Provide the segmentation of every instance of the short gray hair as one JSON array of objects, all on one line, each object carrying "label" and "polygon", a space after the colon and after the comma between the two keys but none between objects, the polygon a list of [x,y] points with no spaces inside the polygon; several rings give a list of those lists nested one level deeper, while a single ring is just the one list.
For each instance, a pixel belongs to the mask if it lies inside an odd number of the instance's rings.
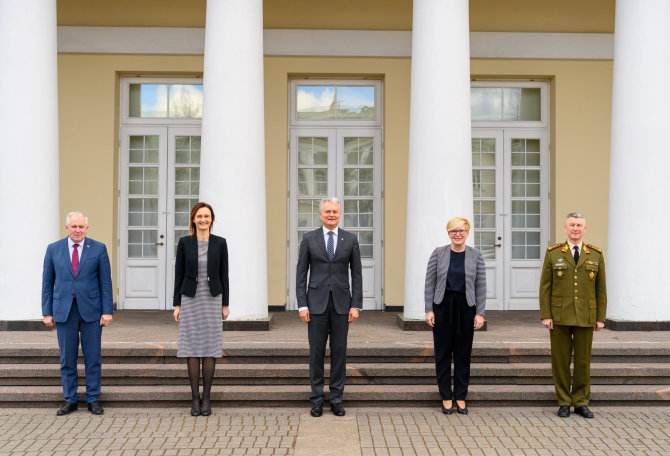
[{"label": "short gray hair", "polygon": [[338,204],[338,207],[341,207],[340,200],[335,197],[330,196],[325,198],[320,201],[319,210],[320,214],[323,210],[323,205],[328,202]]},{"label": "short gray hair", "polygon": [[581,219],[584,221],[584,225],[586,225],[586,219],[584,215],[579,212],[570,212],[572,213],[568,213],[566,217],[566,223],[569,218],[576,218]]},{"label": "short gray hair", "polygon": [[65,215],[65,223],[68,227],[69,225],[71,216],[75,216],[84,217],[86,225],[88,225],[88,218],[83,212],[77,211],[72,211]]}]

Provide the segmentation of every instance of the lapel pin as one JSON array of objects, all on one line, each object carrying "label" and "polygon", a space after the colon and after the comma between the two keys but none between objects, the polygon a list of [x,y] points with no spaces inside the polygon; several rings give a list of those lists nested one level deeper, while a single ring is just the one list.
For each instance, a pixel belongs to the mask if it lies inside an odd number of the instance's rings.
[{"label": "lapel pin", "polygon": [[593,273],[595,272],[591,272],[590,274],[590,278],[593,279],[595,274]]}]

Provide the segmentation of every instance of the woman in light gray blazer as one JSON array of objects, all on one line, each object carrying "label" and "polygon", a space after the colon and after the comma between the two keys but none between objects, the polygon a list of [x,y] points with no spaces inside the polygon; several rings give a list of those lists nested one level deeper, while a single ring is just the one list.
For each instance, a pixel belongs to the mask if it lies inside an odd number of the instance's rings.
[{"label": "woman in light gray blazer", "polygon": [[[456,400],[458,413],[467,415],[468,411],[465,403],[470,376],[470,363],[474,331],[483,327],[486,298],[486,278],[484,258],[479,250],[465,245],[470,229],[470,223],[466,218],[456,217],[448,221],[447,230],[452,244],[438,247],[434,250],[428,262],[425,286],[425,301],[426,321],[433,329],[434,346],[437,382],[442,400],[442,410],[444,414],[452,414],[453,410],[452,398]],[[452,396],[451,379],[451,363],[452,355],[454,362],[454,387]]]}]

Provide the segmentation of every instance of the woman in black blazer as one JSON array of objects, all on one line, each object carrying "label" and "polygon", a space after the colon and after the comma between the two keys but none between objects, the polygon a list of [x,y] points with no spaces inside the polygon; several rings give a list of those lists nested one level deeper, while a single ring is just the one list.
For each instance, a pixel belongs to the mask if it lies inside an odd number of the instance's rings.
[{"label": "woman in black blazer", "polygon": [[[485,264],[481,251],[465,245],[470,229],[470,223],[466,218],[456,217],[448,221],[447,229],[451,244],[436,248],[430,258],[427,269],[425,288],[425,301],[426,321],[433,329],[434,346],[437,381],[442,401],[442,410],[444,414],[451,414],[453,410],[452,398],[456,400],[458,413],[467,415],[468,411],[465,403],[470,376],[470,362],[473,340],[473,331],[483,327],[486,298],[486,279]],[[452,356],[454,365],[454,387],[452,396],[451,379],[451,368]]]},{"label": "woman in black blazer", "polygon": [[[206,416],[211,414],[210,395],[216,362],[222,355],[222,322],[229,316],[228,257],[226,239],[210,234],[215,215],[209,203],[198,202],[193,208],[190,215],[190,235],[180,239],[177,248],[175,268],[174,304],[174,318],[179,324],[178,356],[187,358],[188,374],[192,392],[191,416],[201,415]],[[202,398],[199,392],[200,363],[202,362],[203,384]]]}]

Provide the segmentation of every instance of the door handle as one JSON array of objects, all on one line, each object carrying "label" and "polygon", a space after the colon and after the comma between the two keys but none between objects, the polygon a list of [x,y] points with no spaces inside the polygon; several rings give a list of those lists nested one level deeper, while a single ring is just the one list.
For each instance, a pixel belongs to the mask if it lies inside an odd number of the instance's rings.
[{"label": "door handle", "polygon": [[500,243],[492,245],[495,247],[502,247],[502,244]]},{"label": "door handle", "polygon": [[164,244],[164,242],[159,242],[161,243],[154,243],[154,245],[161,246],[165,245]]}]

